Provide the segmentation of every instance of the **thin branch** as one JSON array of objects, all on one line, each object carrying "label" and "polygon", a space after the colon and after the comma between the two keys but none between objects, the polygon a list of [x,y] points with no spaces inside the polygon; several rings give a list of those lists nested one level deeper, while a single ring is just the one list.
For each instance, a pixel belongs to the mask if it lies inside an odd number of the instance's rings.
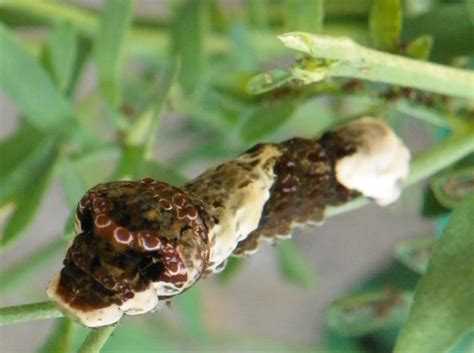
[{"label": "thin branch", "polygon": [[86,339],[81,345],[77,353],[95,353],[99,352],[115,329],[115,325],[111,326],[108,326],[92,330],[89,334]]},{"label": "thin branch", "polygon": [[474,99],[474,73],[442,65],[435,64],[386,53],[367,48],[357,44],[351,39],[344,37],[332,37],[301,32],[292,32],[277,36],[287,47],[302,52],[314,58],[331,60],[330,62],[319,66],[312,63],[305,65],[304,61],[293,70],[294,77],[302,80],[306,83],[317,82],[329,76],[349,77],[381,82],[424,90],[452,96]]},{"label": "thin branch", "polygon": [[0,326],[12,324],[17,323],[56,318],[64,316],[56,307],[53,303],[49,301],[44,301],[46,302],[41,302],[0,308]]}]

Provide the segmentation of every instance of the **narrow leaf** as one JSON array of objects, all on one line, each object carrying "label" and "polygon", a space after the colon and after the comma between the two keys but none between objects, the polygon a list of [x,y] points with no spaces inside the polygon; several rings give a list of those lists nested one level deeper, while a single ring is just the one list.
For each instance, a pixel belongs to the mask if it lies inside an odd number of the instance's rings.
[{"label": "narrow leaf", "polygon": [[378,48],[390,51],[395,51],[399,42],[402,26],[402,15],[401,0],[374,0],[369,15],[369,28],[373,44]]},{"label": "narrow leaf", "polygon": [[426,273],[419,282],[415,292],[414,302],[409,315],[408,320],[399,337],[394,351],[395,353],[416,352],[432,353],[445,352],[474,327],[474,307],[473,303],[474,293],[474,216],[474,197],[471,197],[460,205],[453,213],[450,221],[437,245]]},{"label": "narrow leaf", "polygon": [[16,200],[15,199],[16,206],[15,210],[9,219],[3,231],[1,242],[1,246],[7,246],[17,239],[33,220],[37,210],[40,206],[43,196],[47,191],[52,179],[53,172],[55,168],[58,152],[55,147],[48,156],[42,160],[41,168],[36,173],[32,175],[30,181],[21,191]]},{"label": "narrow leaf", "polygon": [[55,323],[53,330],[47,340],[39,350],[39,353],[67,353],[72,352],[72,340],[76,324],[68,318],[58,318]]},{"label": "narrow leaf", "polygon": [[329,327],[346,336],[358,336],[367,334],[373,331],[393,327],[403,322],[408,313],[412,298],[411,294],[390,289],[387,289],[382,291],[366,293],[345,297],[334,302],[329,306],[326,312],[326,319]]},{"label": "narrow leaf", "polygon": [[427,60],[429,57],[432,49],[433,43],[433,37],[430,35],[422,35],[417,38],[413,41],[408,44],[406,51],[407,55],[416,59],[423,60]]},{"label": "narrow leaf", "polygon": [[427,268],[436,244],[436,237],[423,237],[421,238],[415,238],[406,240],[398,244],[395,251],[395,257],[402,263],[409,268],[418,273],[421,274],[425,273]]},{"label": "narrow leaf", "polygon": [[316,281],[316,277],[310,266],[305,260],[302,254],[292,241],[284,241],[276,247],[276,254],[277,256],[279,269],[284,279],[294,284],[304,287],[310,287],[315,285]]},{"label": "narrow leaf", "polygon": [[222,284],[226,284],[230,282],[237,274],[242,268],[244,263],[244,260],[240,258],[231,256],[227,260],[227,262],[224,269],[218,275],[218,281]]},{"label": "narrow leaf", "polygon": [[76,30],[68,23],[62,22],[54,28],[48,39],[48,42],[46,46],[46,53],[53,77],[60,91],[64,94],[69,86],[72,78],[74,64],[76,59],[77,47],[77,39],[78,41]]},{"label": "narrow leaf", "polygon": [[208,340],[208,334],[204,322],[204,305],[201,293],[197,286],[193,286],[183,294],[177,297],[173,302],[175,304],[181,315],[182,325],[182,329],[195,340],[200,342],[204,342]]},{"label": "narrow leaf", "polygon": [[[6,158],[1,158],[0,161],[6,160],[6,165],[7,169],[0,174],[0,184],[5,186],[0,195],[0,206],[23,194],[27,185],[31,185],[35,179],[41,172],[45,165],[50,159],[55,149],[56,143],[54,138],[46,138],[36,134],[31,135],[32,138],[36,137],[38,138],[35,142],[28,144],[29,139],[25,140],[23,134],[20,134],[15,142],[11,147],[18,147],[18,150],[23,152],[25,156],[20,156],[16,152],[12,153],[13,157],[18,156],[18,161]],[[25,145],[18,145],[22,142],[25,142]],[[27,145],[27,149],[22,147]]]},{"label": "narrow leaf", "polygon": [[287,83],[293,79],[291,72],[284,70],[279,69],[275,69],[268,72],[257,75],[250,79],[247,85],[247,92],[251,94],[259,94],[270,91],[283,85]]},{"label": "narrow leaf", "polygon": [[44,129],[56,126],[61,123],[72,117],[72,111],[69,102],[60,94],[47,74],[37,61],[34,60],[31,56],[5,27],[0,24],[0,52],[2,56],[0,68],[0,86],[9,97],[32,124],[39,128]]},{"label": "narrow leaf", "polygon": [[61,162],[61,178],[63,186],[65,198],[68,205],[71,210],[75,210],[76,206],[87,189],[86,188],[84,181],[76,167],[69,159],[63,159]]},{"label": "narrow leaf", "polygon": [[206,1],[194,0],[187,0],[178,11],[175,17],[173,25],[172,40],[173,49],[174,53],[178,55],[181,61],[181,71],[179,77],[179,81],[186,93],[192,93],[200,83],[204,73],[206,60],[204,46],[204,39],[206,27]]},{"label": "narrow leaf", "polygon": [[474,0],[465,0],[465,2],[467,10],[471,23],[474,24]]},{"label": "narrow leaf", "polygon": [[289,31],[305,31],[315,33],[321,32],[324,16],[324,0],[285,0],[285,11],[286,29]]},{"label": "narrow leaf", "polygon": [[129,28],[132,16],[132,10],[133,0],[107,0],[103,9],[100,25],[95,44],[95,50],[97,66],[101,90],[108,103],[113,107],[118,107],[121,101],[120,92],[120,77],[123,61],[123,50],[127,32]]},{"label": "narrow leaf", "polygon": [[465,168],[447,173],[434,179],[431,184],[432,189],[437,200],[445,207],[452,209],[456,208],[460,204],[469,197],[474,194],[474,167]]},{"label": "narrow leaf", "polygon": [[275,131],[289,119],[294,111],[297,105],[294,97],[281,99],[268,102],[265,102],[261,105],[248,111],[243,125],[241,129],[241,137],[244,142],[253,142],[261,140],[264,137]]}]

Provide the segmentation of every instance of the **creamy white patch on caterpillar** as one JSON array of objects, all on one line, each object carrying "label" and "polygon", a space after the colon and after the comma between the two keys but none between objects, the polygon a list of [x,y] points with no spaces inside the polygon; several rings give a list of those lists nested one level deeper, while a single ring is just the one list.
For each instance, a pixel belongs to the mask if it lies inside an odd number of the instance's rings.
[{"label": "creamy white patch on caterpillar", "polygon": [[363,195],[374,199],[376,203],[383,206],[392,203],[398,199],[401,193],[403,182],[409,174],[410,151],[392,130],[383,121],[368,117],[365,117],[346,125],[342,129],[349,131],[354,131],[357,143],[357,149],[355,153],[336,161],[336,174],[338,182],[347,188],[361,192]]},{"label": "creamy white patch on caterpillar", "polygon": [[91,310],[78,309],[70,305],[59,295],[57,294],[57,290],[60,278],[58,273],[50,282],[47,291],[48,297],[64,312],[73,319],[88,327],[99,327],[113,324],[120,320],[124,314],[131,315],[136,315],[145,313],[154,309],[158,306],[159,302],[158,298],[153,286],[149,286],[146,290],[138,292],[134,292],[134,297],[125,301],[121,305],[111,304],[105,307]]},{"label": "creamy white patch on caterpillar", "polygon": [[214,225],[210,232],[211,245],[209,261],[210,265],[207,270],[218,272],[221,263],[225,261],[236,247],[239,241],[245,239],[251,232],[257,228],[261,217],[263,208],[270,195],[270,190],[275,177],[271,160],[280,156],[282,152],[272,145],[266,145],[258,155],[254,157],[245,154],[228,163],[242,162],[248,164],[255,161],[259,163],[248,172],[243,172],[238,182],[248,180],[249,182],[247,186],[240,188],[235,185],[230,186],[222,213],[219,216],[219,224]]},{"label": "creamy white patch on caterpillar", "polygon": [[58,284],[59,286],[60,275],[56,274],[50,282],[47,291],[48,296],[58,307],[64,313],[69,317],[79,322],[88,327],[99,327],[112,324],[120,320],[124,313],[120,309],[118,305],[114,304],[109,305],[109,306],[89,311],[85,311],[74,307],[65,302],[61,296],[57,294]]}]

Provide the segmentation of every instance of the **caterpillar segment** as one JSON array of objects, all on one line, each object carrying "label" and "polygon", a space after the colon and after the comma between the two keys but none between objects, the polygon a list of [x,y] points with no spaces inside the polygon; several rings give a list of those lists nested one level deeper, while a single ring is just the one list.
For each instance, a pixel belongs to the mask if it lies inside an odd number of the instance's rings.
[{"label": "caterpillar segment", "polygon": [[298,225],[323,222],[325,207],[342,204],[359,195],[370,197],[378,204],[385,205],[395,201],[401,193],[401,185],[409,171],[410,153],[403,143],[384,122],[366,116],[325,134],[319,139],[294,138],[278,144],[263,143],[255,146],[237,158],[210,169],[181,187],[177,187],[148,178],[137,181],[123,181],[100,184],[89,190],[78,204],[76,215],[76,235],[66,254],[62,269],[49,284],[48,295],[65,314],[88,327],[106,326],[117,322],[124,314],[136,315],[157,309],[162,301],[177,295],[196,283],[203,274],[220,272],[229,256],[254,254],[262,238],[272,241],[290,237],[293,228]]}]

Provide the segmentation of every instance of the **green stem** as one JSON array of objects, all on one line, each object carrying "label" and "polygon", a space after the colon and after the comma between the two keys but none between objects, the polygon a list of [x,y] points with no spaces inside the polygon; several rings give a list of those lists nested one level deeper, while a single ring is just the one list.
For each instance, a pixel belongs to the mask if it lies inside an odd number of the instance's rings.
[{"label": "green stem", "polygon": [[56,318],[64,316],[56,307],[53,303],[49,301],[44,301],[46,302],[41,302],[0,308],[0,326],[12,324],[17,323]]},{"label": "green stem", "polygon": [[116,326],[107,326],[97,329],[93,329],[89,334],[86,339],[81,345],[77,353],[94,353],[99,352],[106,342],[109,337],[113,332]]},{"label": "green stem", "polygon": [[328,76],[350,77],[415,88],[442,94],[474,99],[474,73],[467,71],[386,53],[367,48],[359,45],[349,38],[342,37],[338,38],[301,32],[292,32],[278,36],[286,47],[300,51],[315,58],[328,59],[334,62],[324,67],[307,67],[297,68],[297,75],[304,79],[305,83],[316,82]]}]

